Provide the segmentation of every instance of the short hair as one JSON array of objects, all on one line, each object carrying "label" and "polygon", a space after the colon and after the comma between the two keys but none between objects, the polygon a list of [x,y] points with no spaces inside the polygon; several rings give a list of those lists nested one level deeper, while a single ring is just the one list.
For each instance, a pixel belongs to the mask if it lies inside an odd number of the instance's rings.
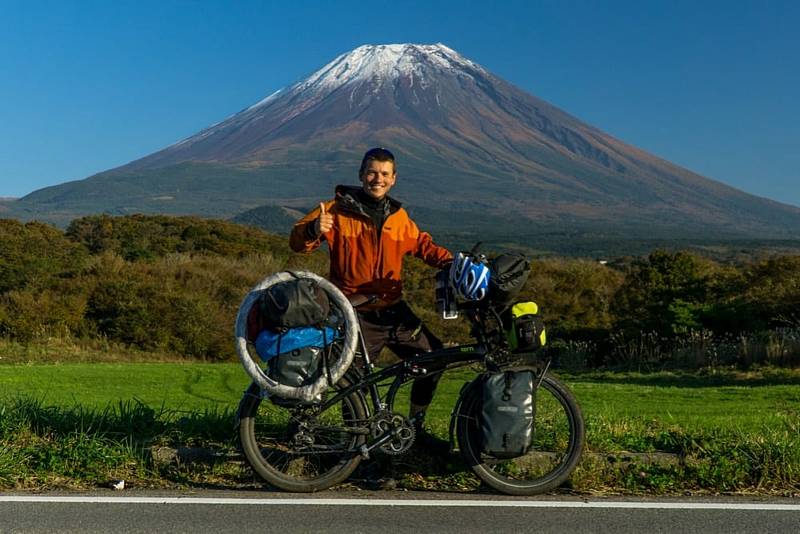
[{"label": "short hair", "polygon": [[383,162],[390,161],[393,163],[393,171],[397,172],[397,166],[394,155],[387,148],[380,147],[370,149],[366,152],[362,160],[359,172],[359,176],[363,175],[366,168],[372,160]]}]

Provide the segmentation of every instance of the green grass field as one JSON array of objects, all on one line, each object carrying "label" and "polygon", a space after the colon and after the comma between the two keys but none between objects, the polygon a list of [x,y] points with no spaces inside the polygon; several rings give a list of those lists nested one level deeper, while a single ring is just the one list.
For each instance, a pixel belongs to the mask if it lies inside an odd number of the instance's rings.
[{"label": "green grass field", "polygon": [[[615,421],[636,419],[680,427],[686,430],[737,429],[752,431],[765,427],[781,427],[788,415],[800,411],[800,373],[784,372],[770,376],[716,375],[635,374],[631,373],[607,374],[596,373],[561,376],[578,398],[587,419],[600,418]],[[40,400],[45,404],[62,406],[77,405],[100,408],[109,404],[135,399],[153,408],[165,408],[181,412],[234,409],[250,380],[239,364],[167,363],[57,363],[0,365],[0,398],[27,396]],[[450,371],[443,379],[430,414],[439,423],[445,423],[462,385],[474,375],[470,370]]]},{"label": "green grass field", "polygon": [[[235,485],[253,479],[248,470],[208,466],[157,467],[151,464],[146,450],[155,445],[201,445],[235,452],[236,442],[233,413],[250,379],[239,364],[167,363],[44,363],[0,365],[0,487],[94,486],[114,477],[143,480],[148,484],[170,483]],[[616,374],[594,373],[562,376],[581,404],[587,426],[587,451],[591,453],[644,452],[672,452],[687,460],[679,466],[638,465],[614,471],[585,460],[573,478],[576,489],[594,492],[599,488],[621,491],[679,491],[687,488],[714,491],[796,491],[800,473],[800,371],[770,371],[751,374]],[[435,433],[446,435],[450,412],[462,385],[475,374],[467,369],[448,373],[442,381],[428,418]],[[436,469],[424,476],[414,473],[407,487],[437,487],[454,476]],[[406,399],[402,395],[397,410],[405,412]]]},{"label": "green grass field", "polygon": [[785,373],[780,377],[766,378],[762,376],[748,378],[736,375],[703,377],[660,373],[649,375],[634,374],[604,375],[587,375],[566,379],[581,403],[586,418],[601,417],[613,420],[638,419],[676,426],[688,430],[733,429],[755,431],[764,427],[782,427],[787,415],[796,414],[800,408],[800,374]]},{"label": "green grass field", "polygon": [[4,397],[25,395],[41,400],[44,404],[65,406],[78,404],[88,407],[100,408],[111,403],[135,399],[153,408],[165,407],[177,411],[200,411],[208,409],[233,409],[250,381],[239,364],[172,363],[66,363],[61,364],[10,365],[0,366],[0,386]]}]

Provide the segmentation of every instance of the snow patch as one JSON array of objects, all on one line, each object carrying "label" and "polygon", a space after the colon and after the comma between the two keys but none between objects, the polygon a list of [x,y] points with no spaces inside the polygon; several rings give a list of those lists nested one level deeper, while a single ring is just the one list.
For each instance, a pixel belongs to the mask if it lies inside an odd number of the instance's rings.
[{"label": "snow patch", "polygon": [[472,72],[488,74],[480,65],[468,60],[450,48],[442,44],[427,45],[405,44],[391,44],[387,45],[364,45],[339,56],[304,80],[291,88],[293,92],[317,91],[325,93],[331,92],[344,85],[362,82],[370,82],[375,84],[375,93],[383,82],[403,77],[409,77],[424,89],[429,83],[429,78],[442,73],[473,78]]},{"label": "snow patch", "polygon": [[261,107],[275,99],[283,90],[282,88],[276,91],[260,101],[246,109],[245,111],[249,111]]}]

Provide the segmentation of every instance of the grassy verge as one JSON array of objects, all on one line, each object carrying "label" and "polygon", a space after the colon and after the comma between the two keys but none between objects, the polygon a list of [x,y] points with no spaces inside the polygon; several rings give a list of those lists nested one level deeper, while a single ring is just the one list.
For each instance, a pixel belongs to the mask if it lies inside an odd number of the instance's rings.
[{"label": "grassy verge", "polygon": [[240,484],[247,475],[241,466],[205,464],[187,465],[172,464],[158,465],[153,462],[151,449],[160,445],[210,447],[225,452],[233,449],[233,411],[224,409],[220,410],[208,409],[187,414],[164,409],[155,409],[137,401],[123,401],[100,408],[87,408],[81,405],[53,406],[28,396],[5,400],[0,408],[0,487],[27,489],[106,487],[112,481],[121,479],[142,487],[151,487],[185,483],[208,484],[220,481],[227,485]]},{"label": "grassy verge", "polygon": [[[220,487],[260,487],[260,483],[242,463],[221,461],[237,455],[233,412],[249,380],[238,364],[162,363],[65,363],[0,365],[0,488],[101,487],[118,478],[138,486],[209,485]],[[758,373],[674,374],[587,374],[562,376],[580,400],[587,424],[587,453],[571,481],[571,489],[582,492],[762,492],[790,494],[800,492],[800,371],[767,371]],[[477,482],[457,459],[446,465],[421,458],[401,457],[381,467],[394,473],[409,488],[465,489],[477,487]],[[446,436],[450,410],[461,387],[470,375],[466,370],[444,377],[429,417],[435,432]],[[202,462],[178,461],[160,463],[153,460],[151,449],[161,447],[204,447],[215,451],[215,456]],[[637,456],[610,464],[606,457],[622,458],[627,453],[671,453],[676,461],[665,463],[651,462]]]},{"label": "grassy verge", "polygon": [[611,466],[588,457],[574,477],[574,483],[583,489],[593,487],[642,491],[673,492],[686,490],[800,493],[800,372],[789,370],[768,370],[760,372],[726,372],[690,374],[659,373],[651,374],[591,374],[577,377],[572,386],[582,405],[587,424],[588,450],[602,453],[620,451],[649,453],[666,452],[677,455],[678,462],[669,464],[634,461],[622,466]]}]

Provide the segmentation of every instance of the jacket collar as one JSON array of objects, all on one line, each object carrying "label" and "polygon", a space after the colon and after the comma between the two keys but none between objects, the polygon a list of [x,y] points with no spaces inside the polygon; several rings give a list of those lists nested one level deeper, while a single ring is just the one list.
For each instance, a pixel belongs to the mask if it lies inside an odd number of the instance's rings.
[{"label": "jacket collar", "polygon": [[[338,185],[335,190],[336,201],[336,205],[345,210],[365,216],[368,216],[361,201],[358,199],[358,191],[362,188],[353,186]],[[386,217],[398,211],[402,205],[400,202],[386,195],[384,205],[384,212]]]}]

